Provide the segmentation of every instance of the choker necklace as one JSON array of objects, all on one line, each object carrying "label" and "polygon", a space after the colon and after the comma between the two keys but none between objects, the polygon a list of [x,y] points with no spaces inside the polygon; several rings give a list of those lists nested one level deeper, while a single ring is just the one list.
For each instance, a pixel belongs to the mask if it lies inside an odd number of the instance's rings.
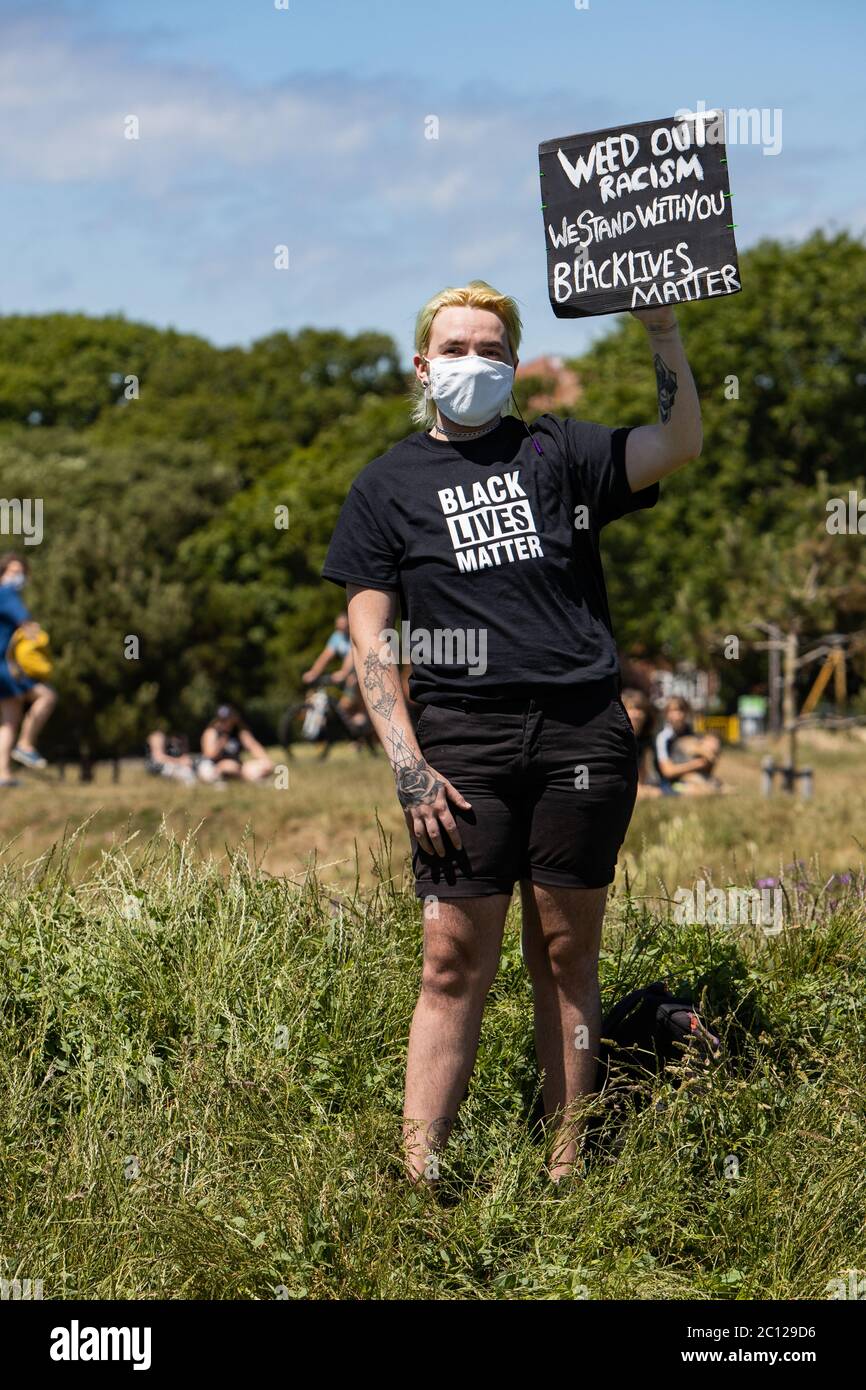
[{"label": "choker necklace", "polygon": [[499,426],[502,422],[501,415],[495,422],[487,426],[473,431],[454,433],[449,432],[437,424],[430,429],[431,435],[434,429],[440,433],[446,435],[446,442],[459,442],[465,440],[471,440],[482,436],[490,432]]}]

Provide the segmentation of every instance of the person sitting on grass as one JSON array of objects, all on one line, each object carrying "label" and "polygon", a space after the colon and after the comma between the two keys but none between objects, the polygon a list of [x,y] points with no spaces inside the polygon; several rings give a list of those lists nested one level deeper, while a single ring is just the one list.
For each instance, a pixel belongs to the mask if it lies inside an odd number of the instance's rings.
[{"label": "person sitting on grass", "polygon": [[723,788],[714,771],[721,751],[721,742],[716,735],[695,735],[690,720],[691,709],[687,699],[675,695],[667,701],[664,711],[665,722],[655,739],[655,761],[663,794],[699,795],[717,793]]},{"label": "person sitting on grass", "polygon": [[633,728],[638,746],[638,776],[637,799],[655,798],[663,795],[653,757],[653,737],[654,713],[648,696],[642,691],[633,687],[627,687],[622,690],[620,697]]},{"label": "person sitting on grass", "polygon": [[165,777],[189,784],[196,781],[195,765],[198,760],[189,755],[186,736],[168,736],[162,731],[157,730],[148,734],[146,742],[145,767],[150,774]]},{"label": "person sitting on grass", "polygon": [[48,765],[36,747],[38,736],[53,711],[57,699],[55,691],[48,685],[9,666],[8,651],[13,634],[20,629],[24,637],[35,638],[41,633],[38,623],[34,622],[20,595],[29,577],[29,562],[12,552],[0,556],[0,787],[14,787],[20,784],[12,775],[11,760],[31,769],[43,769]]},{"label": "person sitting on grass", "polygon": [[[217,785],[228,779],[238,779],[250,782],[264,781],[273,773],[274,765],[266,751],[250,731],[238,710],[232,705],[222,704],[202,734],[201,746],[203,756],[197,770],[200,780]],[[245,753],[249,755],[246,761],[242,760]]]}]

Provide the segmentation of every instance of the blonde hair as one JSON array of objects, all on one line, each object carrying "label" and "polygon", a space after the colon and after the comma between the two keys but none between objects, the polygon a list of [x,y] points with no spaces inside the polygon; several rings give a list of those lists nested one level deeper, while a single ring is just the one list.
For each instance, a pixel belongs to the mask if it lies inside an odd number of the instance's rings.
[{"label": "blonde hair", "polygon": [[[515,300],[499,292],[484,280],[474,279],[463,287],[448,287],[435,294],[422,308],[417,316],[415,330],[415,351],[426,355],[430,340],[433,322],[439,310],[449,307],[469,307],[487,310],[497,315],[504,324],[512,357],[517,355],[522,333],[522,325],[519,311]],[[434,400],[426,398],[424,386],[416,379],[411,392],[412,407],[411,416],[413,421],[423,427],[431,426],[436,421],[436,408]]]}]

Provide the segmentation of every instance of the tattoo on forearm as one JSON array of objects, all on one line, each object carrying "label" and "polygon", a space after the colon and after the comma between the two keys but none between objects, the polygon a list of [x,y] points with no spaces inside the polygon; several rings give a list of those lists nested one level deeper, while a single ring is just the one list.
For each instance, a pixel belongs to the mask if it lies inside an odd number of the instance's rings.
[{"label": "tattoo on forearm", "polygon": [[386,749],[395,772],[398,799],[404,807],[434,803],[443,785],[440,779],[436,778],[422,756],[417,756],[406,741],[403,731],[399,726],[393,725],[388,732]]},{"label": "tattoo on forearm", "polygon": [[371,709],[385,718],[389,718],[397,701],[397,696],[394,690],[394,668],[383,662],[377,652],[372,647],[365,658],[364,677],[364,687],[368,695],[368,703]]},{"label": "tattoo on forearm", "polygon": [[677,376],[665,363],[660,355],[656,353],[653,359],[656,375],[660,421],[664,424],[670,420],[672,410],[677,390]]},{"label": "tattoo on forearm", "polygon": [[[395,773],[397,794],[403,808],[435,802],[443,784],[430,770],[424,758],[413,751],[401,727],[395,723],[390,723],[383,739],[384,746]],[[363,683],[369,708],[389,722],[398,700],[398,678],[394,664],[383,661],[377,650],[371,647],[365,659]]]}]

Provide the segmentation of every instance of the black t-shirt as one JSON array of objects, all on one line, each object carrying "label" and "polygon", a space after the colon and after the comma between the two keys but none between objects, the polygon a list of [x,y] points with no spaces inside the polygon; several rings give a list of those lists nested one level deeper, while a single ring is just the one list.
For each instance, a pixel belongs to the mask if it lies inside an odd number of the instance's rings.
[{"label": "black t-shirt", "polygon": [[456,695],[477,699],[563,691],[619,673],[599,549],[599,532],[605,524],[628,512],[654,506],[660,493],[658,483],[632,494],[625,471],[625,442],[629,431],[544,414],[532,423],[533,433],[543,451],[540,457],[522,422],[509,415],[490,434],[460,445],[415,432],[369,463],[356,478],[341,510],[321,574],[331,581],[398,592],[403,622],[399,652],[402,661],[411,660],[410,694],[415,701],[435,703]]}]

